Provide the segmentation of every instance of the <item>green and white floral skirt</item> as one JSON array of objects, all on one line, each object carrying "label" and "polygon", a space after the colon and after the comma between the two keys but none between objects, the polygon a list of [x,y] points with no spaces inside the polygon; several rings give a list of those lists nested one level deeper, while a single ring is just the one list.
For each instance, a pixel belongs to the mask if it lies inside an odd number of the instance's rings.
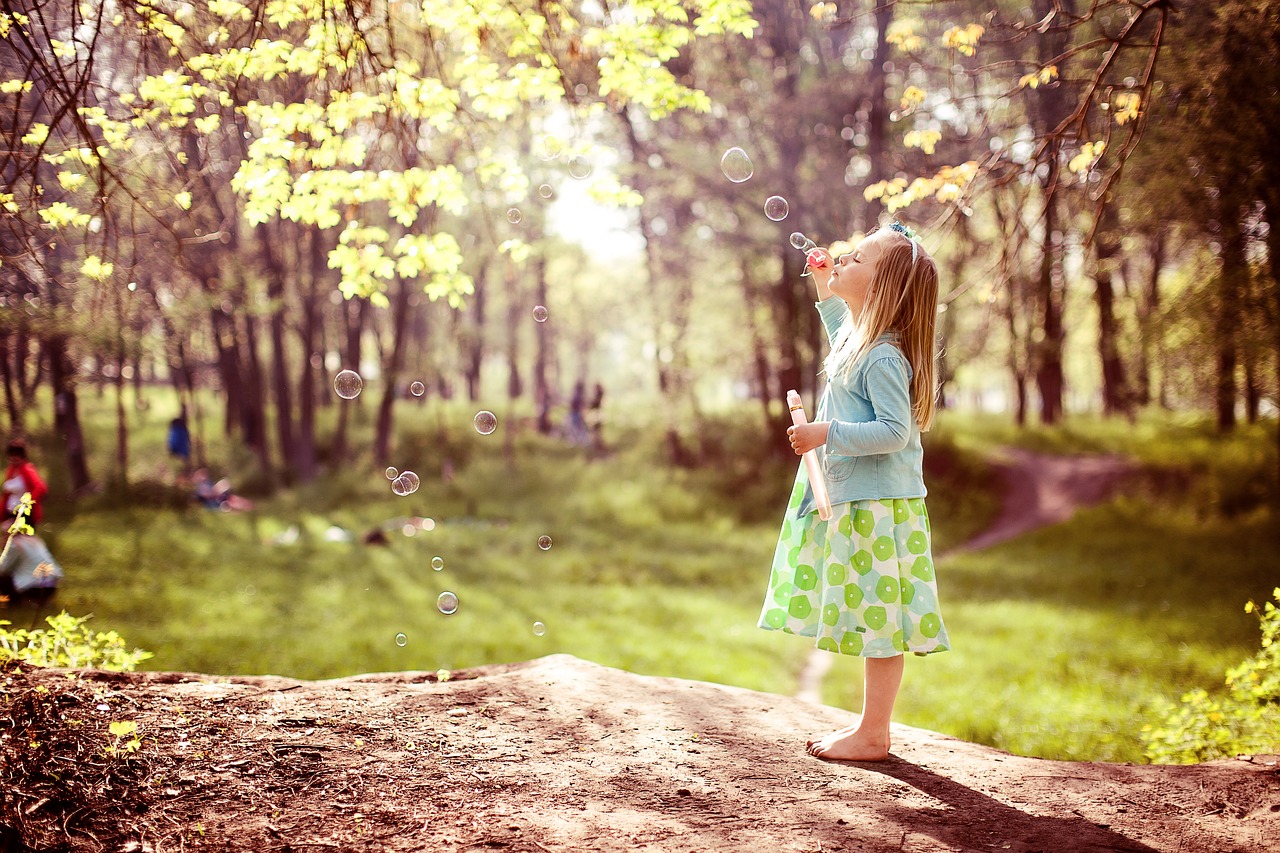
[{"label": "green and white floral skirt", "polygon": [[815,638],[818,649],[865,657],[892,657],[905,652],[921,655],[950,649],[947,633],[941,617],[931,550],[929,519],[923,498],[854,501],[833,506],[833,517],[826,523],[813,512],[795,518],[807,481],[802,467],[791,497],[774,556],[767,594],[758,625],[762,628]]}]

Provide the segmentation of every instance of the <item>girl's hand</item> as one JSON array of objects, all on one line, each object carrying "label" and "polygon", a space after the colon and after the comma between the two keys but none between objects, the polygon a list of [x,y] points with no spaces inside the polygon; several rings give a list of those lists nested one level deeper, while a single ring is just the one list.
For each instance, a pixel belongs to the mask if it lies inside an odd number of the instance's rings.
[{"label": "girl's hand", "polygon": [[792,447],[797,456],[826,443],[830,426],[830,421],[825,421],[801,425],[794,425],[788,428],[787,433]]},{"label": "girl's hand", "polygon": [[818,301],[823,301],[833,295],[829,288],[829,283],[835,268],[834,260],[828,250],[820,248],[816,248],[809,251],[806,257],[806,266],[811,273],[816,287]]}]

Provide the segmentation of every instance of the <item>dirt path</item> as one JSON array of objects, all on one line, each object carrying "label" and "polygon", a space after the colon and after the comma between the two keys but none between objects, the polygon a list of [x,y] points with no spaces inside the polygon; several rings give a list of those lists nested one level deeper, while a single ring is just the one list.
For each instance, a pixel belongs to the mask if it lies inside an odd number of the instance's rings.
[{"label": "dirt path", "polygon": [[[633,674],[561,655],[454,673],[444,682],[433,673],[389,673],[322,682],[157,673],[88,673],[75,681],[65,671],[21,669],[6,673],[0,713],[0,850],[93,853],[408,851],[539,853],[662,851],[777,851],[783,853],[914,851],[1151,851],[1264,853],[1280,835],[1280,782],[1274,756],[1179,767],[1071,763],[1022,758],[918,729],[896,725],[892,759],[878,764],[818,761],[804,753],[802,738],[844,723],[848,713],[735,687]],[[137,724],[138,746],[109,732],[111,722]]]},{"label": "dirt path", "polygon": [[[1006,447],[991,461],[1004,484],[1003,508],[991,527],[959,546],[936,556],[940,563],[952,554],[984,549],[1040,528],[1067,521],[1078,509],[1106,500],[1125,476],[1133,470],[1134,464],[1123,456],[1099,455],[1059,456]],[[820,705],[823,682],[835,659],[833,654],[814,648],[798,678],[796,698]]]}]

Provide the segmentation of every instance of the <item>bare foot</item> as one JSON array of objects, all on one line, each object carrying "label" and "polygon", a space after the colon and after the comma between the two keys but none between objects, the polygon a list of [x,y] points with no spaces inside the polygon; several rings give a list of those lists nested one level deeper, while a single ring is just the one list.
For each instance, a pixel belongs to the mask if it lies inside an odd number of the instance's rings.
[{"label": "bare foot", "polygon": [[832,733],[808,746],[808,752],[815,757],[831,760],[873,761],[882,761],[888,759],[890,743],[887,733],[883,735],[875,735],[845,728]]},{"label": "bare foot", "polygon": [[810,752],[815,745],[824,740],[829,740],[856,731],[859,725],[855,724],[851,724],[825,736],[809,738],[806,742],[806,750]]}]

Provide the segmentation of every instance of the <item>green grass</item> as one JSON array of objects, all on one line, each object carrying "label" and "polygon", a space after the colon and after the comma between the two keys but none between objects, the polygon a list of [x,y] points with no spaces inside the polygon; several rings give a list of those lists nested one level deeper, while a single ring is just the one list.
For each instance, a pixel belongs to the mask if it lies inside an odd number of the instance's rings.
[{"label": "green grass", "polygon": [[[614,451],[600,460],[515,426],[527,413],[499,411],[500,432],[481,438],[469,427],[474,408],[461,403],[404,404],[394,459],[369,459],[370,405],[357,410],[350,454],[314,483],[262,494],[251,514],[223,514],[186,506],[158,449],[175,406],[158,402],[135,420],[130,485],[72,505],[57,499],[62,475],[45,442],[37,460],[55,487],[43,532],[69,575],[56,603],[156,654],[149,668],[321,678],[370,671],[453,669],[565,653],[639,673],[681,676],[791,695],[812,647],[807,641],[755,628],[780,514],[796,466],[794,458],[762,455],[753,413],[710,420],[700,468],[675,470],[662,464],[662,430],[615,415],[607,433]],[[955,651],[910,661],[897,719],[1020,753],[1052,757],[1142,761],[1137,733],[1154,698],[1220,684],[1223,671],[1257,649],[1256,621],[1242,612],[1244,600],[1269,596],[1277,537],[1256,496],[1269,493],[1275,438],[1257,427],[1221,441],[1205,426],[1144,418],[1132,426],[1077,419],[1061,430],[1014,433],[1000,421],[948,412],[925,441],[935,550],[945,552],[986,526],[998,509],[998,495],[982,453],[1004,443],[1067,451],[1127,452],[1153,468],[1128,498],[981,554],[955,554],[938,567],[945,614]],[[111,400],[83,397],[94,472],[104,478],[113,444]],[[828,702],[857,709],[861,662],[838,657],[826,684]],[[243,453],[216,436],[216,421],[206,417],[205,432],[216,471],[250,483]],[[410,537],[392,530],[387,547],[360,545],[363,533],[404,516],[431,516],[438,526]],[[395,497],[381,471],[388,463],[419,472],[423,488],[411,497]],[[436,610],[436,598],[444,589],[457,593],[461,607],[449,617]],[[325,541],[332,525],[352,532],[358,542]],[[292,526],[299,532],[293,545],[271,543]],[[332,408],[322,411],[322,437],[332,429]],[[547,552],[535,544],[542,533],[555,541]],[[434,555],[445,558],[444,571],[431,570]],[[1232,487],[1238,473],[1256,487]]]}]

